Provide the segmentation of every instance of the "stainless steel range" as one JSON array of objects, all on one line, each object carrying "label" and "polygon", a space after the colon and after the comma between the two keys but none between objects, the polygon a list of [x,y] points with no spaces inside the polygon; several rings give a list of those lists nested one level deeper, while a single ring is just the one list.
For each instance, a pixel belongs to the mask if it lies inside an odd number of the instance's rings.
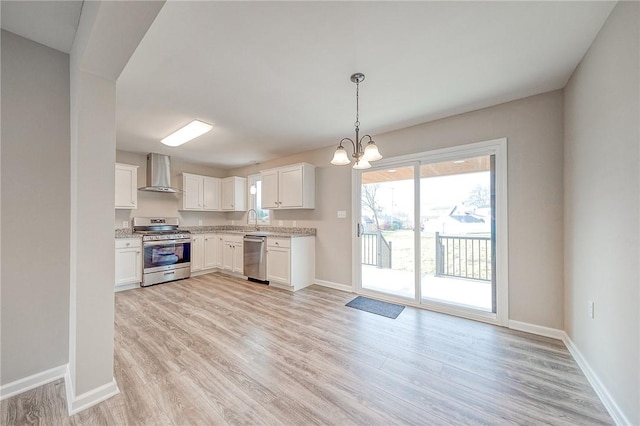
[{"label": "stainless steel range", "polygon": [[147,286],[190,277],[191,239],[190,231],[178,230],[179,218],[159,218],[137,217],[132,220],[134,233],[142,235],[144,257],[143,268],[143,278],[141,286]]}]

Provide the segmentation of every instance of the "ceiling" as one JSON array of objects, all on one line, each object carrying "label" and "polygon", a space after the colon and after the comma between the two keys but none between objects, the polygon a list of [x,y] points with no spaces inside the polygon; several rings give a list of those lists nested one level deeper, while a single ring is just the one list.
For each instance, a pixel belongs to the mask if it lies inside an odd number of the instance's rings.
[{"label": "ceiling", "polygon": [[2,29],[9,31],[52,48],[66,53],[70,52],[79,22],[83,1],[74,0],[66,1],[10,1],[2,0],[1,5],[1,19]]},{"label": "ceiling", "polygon": [[[355,105],[355,85],[348,80],[352,72],[363,72],[367,77],[360,87],[360,132],[373,135],[557,89],[563,87],[609,15],[616,2],[571,1],[507,2],[269,2],[167,1],[117,81],[117,149],[135,152],[160,152],[189,161],[227,169],[336,144],[343,137],[354,137]],[[158,141],[195,118],[215,125],[212,131],[180,147],[169,148]],[[32,39],[5,21],[5,0],[2,5],[2,27]],[[67,2],[38,2],[63,4]]]},{"label": "ceiling", "polygon": [[[491,171],[490,156],[482,156],[480,157],[467,158],[464,160],[456,160],[421,164],[419,170],[420,174],[420,178],[428,178],[482,172],[486,172]],[[407,167],[367,171],[363,172],[361,176],[361,182],[364,184],[371,184],[415,179],[414,178],[414,166],[405,166]]]}]

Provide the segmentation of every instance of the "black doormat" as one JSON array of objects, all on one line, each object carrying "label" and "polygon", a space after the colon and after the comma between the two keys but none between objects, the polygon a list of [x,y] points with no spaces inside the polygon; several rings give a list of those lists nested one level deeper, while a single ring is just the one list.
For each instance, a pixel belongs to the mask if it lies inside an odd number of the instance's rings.
[{"label": "black doormat", "polygon": [[368,298],[359,296],[346,304],[346,306],[379,315],[394,319],[404,310],[405,306],[390,303]]}]

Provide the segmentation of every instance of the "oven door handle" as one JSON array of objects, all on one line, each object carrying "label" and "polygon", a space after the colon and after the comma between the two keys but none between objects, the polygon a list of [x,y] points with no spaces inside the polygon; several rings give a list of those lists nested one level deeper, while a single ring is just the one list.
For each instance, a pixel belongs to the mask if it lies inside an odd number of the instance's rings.
[{"label": "oven door handle", "polygon": [[150,246],[167,245],[182,244],[191,242],[191,239],[180,239],[178,240],[168,240],[148,241],[144,241],[143,244],[145,246]]}]

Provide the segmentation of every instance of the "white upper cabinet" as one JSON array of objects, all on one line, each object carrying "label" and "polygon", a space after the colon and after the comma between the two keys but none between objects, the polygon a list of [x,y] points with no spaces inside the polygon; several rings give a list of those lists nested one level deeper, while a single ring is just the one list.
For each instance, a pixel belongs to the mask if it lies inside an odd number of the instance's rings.
[{"label": "white upper cabinet", "polygon": [[247,197],[246,190],[247,182],[246,178],[233,176],[221,180],[221,207],[223,211],[246,211]]},{"label": "white upper cabinet", "polygon": [[315,208],[315,166],[305,163],[302,163],[270,170],[261,171],[262,185],[262,206],[266,209],[311,209]]},{"label": "white upper cabinet", "polygon": [[183,173],[183,177],[182,210],[217,211],[221,211],[221,203],[220,184],[221,180],[217,178],[185,173]]},{"label": "white upper cabinet", "polygon": [[222,179],[186,173],[183,174],[182,210],[217,211],[246,211],[246,178],[236,177],[230,177]]},{"label": "white upper cabinet", "polygon": [[261,176],[262,183],[261,188],[261,192],[262,208],[267,209],[275,209],[279,207],[278,186],[278,171],[274,169],[262,172],[260,172]]},{"label": "white upper cabinet", "polygon": [[182,210],[203,210],[203,202],[204,196],[203,192],[204,184],[204,177],[202,176],[183,173],[183,190],[182,199],[183,203]]},{"label": "white upper cabinet", "polygon": [[115,166],[115,209],[137,209],[137,172],[138,166],[116,163]]},{"label": "white upper cabinet", "polygon": [[221,184],[220,179],[216,178],[208,177],[204,177],[203,184],[203,206],[204,210],[212,210],[216,211],[221,209]]}]

